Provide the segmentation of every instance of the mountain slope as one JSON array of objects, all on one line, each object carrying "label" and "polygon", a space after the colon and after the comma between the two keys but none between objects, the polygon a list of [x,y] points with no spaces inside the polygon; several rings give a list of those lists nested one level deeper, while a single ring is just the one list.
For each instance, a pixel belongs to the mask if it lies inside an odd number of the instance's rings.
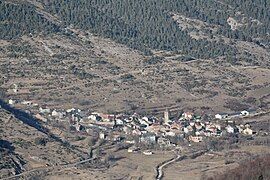
[{"label": "mountain slope", "polygon": [[[162,111],[164,107],[180,108],[193,107],[218,110],[228,110],[230,102],[238,101],[244,107],[265,106],[263,96],[267,96],[270,60],[269,41],[269,7],[268,1],[231,1],[227,0],[189,1],[185,0],[177,1],[152,0],[148,1],[120,0],[101,0],[97,1],[75,0],[66,1],[58,0],[30,0],[24,1],[6,0],[1,2],[1,32],[2,38],[0,47],[1,67],[1,92],[6,94],[5,98],[9,98],[21,100],[30,100],[60,108],[65,106],[69,108],[74,106],[109,112],[137,110],[147,110]],[[13,93],[11,88],[14,83],[20,86],[20,93]],[[232,23],[237,21],[233,29],[228,21],[229,17]],[[20,28],[15,28],[11,25],[7,26],[2,25],[15,23]],[[256,98],[252,103],[246,103],[248,98]],[[20,17],[16,18],[10,16],[11,12]]]}]

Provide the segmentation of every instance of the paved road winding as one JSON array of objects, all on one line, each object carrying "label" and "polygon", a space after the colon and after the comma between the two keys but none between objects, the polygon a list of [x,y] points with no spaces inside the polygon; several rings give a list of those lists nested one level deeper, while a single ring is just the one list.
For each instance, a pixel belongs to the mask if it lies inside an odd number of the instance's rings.
[{"label": "paved road winding", "polygon": [[183,156],[177,155],[176,157],[168,161],[163,162],[163,163],[158,166],[157,167],[157,174],[156,178],[157,180],[161,180],[164,174],[163,173],[163,168],[167,166],[172,163],[173,163],[178,160],[181,159],[183,159],[187,156]]},{"label": "paved road winding", "polygon": [[186,158],[192,158],[192,159],[202,155],[206,152],[207,152],[206,150],[202,150],[200,151],[194,152],[187,155],[177,155],[175,158],[165,161],[157,166],[156,169],[157,173],[156,180],[160,180],[162,179],[164,175],[163,168],[179,160],[182,160]]}]

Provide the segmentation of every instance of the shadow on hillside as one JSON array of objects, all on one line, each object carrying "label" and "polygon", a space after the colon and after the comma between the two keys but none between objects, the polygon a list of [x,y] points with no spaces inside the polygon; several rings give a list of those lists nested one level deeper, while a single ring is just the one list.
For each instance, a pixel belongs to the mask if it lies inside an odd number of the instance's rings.
[{"label": "shadow on hillside", "polygon": [[0,104],[1,108],[2,108],[11,113],[16,118],[25,124],[26,124],[47,135],[51,138],[58,142],[63,143],[61,139],[58,137],[50,133],[49,130],[42,125],[39,120],[38,120],[30,114],[22,110],[12,107],[8,104],[2,100],[0,98]]},{"label": "shadow on hillside", "polygon": [[15,149],[11,142],[8,142],[10,141],[0,139],[0,152],[8,151],[10,153],[14,152]]}]

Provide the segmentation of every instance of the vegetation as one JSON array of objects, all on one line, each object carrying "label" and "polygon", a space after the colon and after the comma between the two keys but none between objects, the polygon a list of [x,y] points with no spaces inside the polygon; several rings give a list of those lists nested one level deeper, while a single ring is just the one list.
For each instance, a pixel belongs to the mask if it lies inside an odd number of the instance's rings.
[{"label": "vegetation", "polygon": [[235,168],[236,169],[229,170],[223,174],[219,174],[218,176],[207,178],[209,180],[215,179],[218,180],[228,180],[226,179],[235,180],[247,180],[245,179],[254,180],[258,180],[269,179],[270,177],[269,166],[270,168],[270,156],[268,155],[264,155],[264,156],[252,158],[248,160],[246,160],[241,163],[240,163],[239,167]]},{"label": "vegetation", "polygon": [[48,141],[48,139],[40,137],[37,137],[37,139],[36,137],[34,141],[36,145],[39,145],[46,146],[46,145]]},{"label": "vegetation", "polygon": [[10,39],[17,38],[25,34],[36,33],[44,32],[48,33],[53,32],[57,32],[59,31],[59,27],[54,24],[46,19],[41,15],[36,12],[36,8],[28,3],[22,2],[18,4],[10,3],[8,3],[4,1],[0,1],[0,39]]},{"label": "vegetation", "polygon": [[[95,0],[91,1],[85,0],[69,0],[71,1],[57,0],[52,1],[46,0],[40,0],[44,5],[46,10],[53,15],[57,15],[63,22],[63,26],[68,27],[75,27],[98,34],[102,36],[111,38],[117,41],[125,44],[133,48],[139,49],[150,55],[150,49],[178,51],[191,57],[200,58],[211,58],[226,55],[229,61],[235,62],[233,57],[237,51],[236,49],[222,41],[215,41],[211,42],[205,39],[196,40],[190,37],[188,33],[188,29],[184,30],[180,29],[172,17],[172,13],[201,20],[213,25],[217,25],[218,30],[213,32],[212,30],[204,29],[213,39],[213,35],[222,35],[230,38],[256,42],[257,44],[265,46],[269,41],[267,34],[270,28],[269,13],[270,10],[269,1],[265,0],[224,0],[220,1],[210,0],[173,0],[169,1],[161,0]],[[24,34],[43,32],[47,33],[58,32],[63,29],[37,12],[35,6],[25,2],[21,2],[17,5],[0,1],[0,38],[8,39],[18,37]],[[243,25],[236,30],[232,30],[227,22],[228,17],[232,17],[240,21],[253,22],[248,25]]]},{"label": "vegetation", "polygon": [[[138,1],[130,0],[126,1],[120,0],[113,0],[89,1],[83,0],[66,2],[61,0],[58,0],[47,3],[47,8],[51,10],[51,13],[56,14],[62,18],[67,25],[72,24],[75,26],[85,30],[90,30],[96,33],[113,39],[117,41],[147,52],[148,48],[166,50],[182,50],[184,53],[191,54],[196,57],[200,57],[207,58],[222,55],[226,52],[235,53],[235,50],[229,46],[219,43],[212,43],[202,40],[194,40],[189,36],[187,31],[181,31],[178,27],[177,23],[171,17],[170,12],[173,11],[182,12],[186,7],[182,5],[187,2],[171,1],[173,2],[149,0],[151,1],[142,0]],[[188,3],[187,7],[193,7],[193,4]]]}]

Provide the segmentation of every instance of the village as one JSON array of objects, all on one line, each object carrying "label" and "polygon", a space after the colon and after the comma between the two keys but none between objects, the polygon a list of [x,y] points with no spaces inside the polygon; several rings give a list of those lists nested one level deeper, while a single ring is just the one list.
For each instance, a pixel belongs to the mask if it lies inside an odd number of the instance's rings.
[{"label": "village", "polygon": [[181,112],[179,117],[171,116],[169,109],[166,109],[162,116],[157,117],[149,115],[141,115],[136,113],[130,114],[106,114],[97,112],[85,111],[76,108],[66,109],[52,109],[46,106],[41,106],[31,101],[18,101],[10,99],[8,102],[9,106],[24,108],[26,113],[31,114],[36,120],[46,124],[56,123],[67,124],[69,130],[75,133],[82,133],[93,137],[93,131],[97,139],[117,143],[124,143],[129,145],[127,151],[131,153],[137,152],[141,152],[146,155],[150,155],[154,152],[150,150],[157,147],[167,150],[172,150],[181,149],[184,145],[189,147],[205,141],[209,138],[217,138],[230,135],[232,136],[240,134],[244,136],[256,136],[256,133],[248,123],[244,124],[238,123],[237,119],[252,117],[264,112],[259,110],[250,109],[232,113],[220,113],[213,115],[207,113],[207,118],[202,117],[202,115],[191,112]]}]

